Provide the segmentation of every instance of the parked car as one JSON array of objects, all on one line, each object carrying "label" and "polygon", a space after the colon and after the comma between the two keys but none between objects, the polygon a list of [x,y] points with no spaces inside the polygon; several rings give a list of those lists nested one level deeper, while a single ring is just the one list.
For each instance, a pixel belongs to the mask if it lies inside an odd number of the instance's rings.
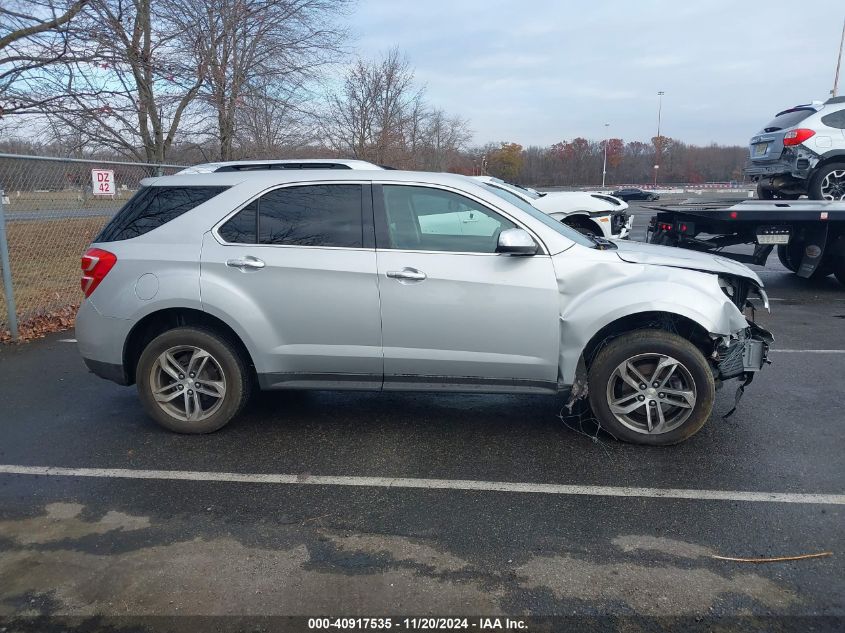
[{"label": "parked car", "polygon": [[555,219],[587,235],[623,239],[628,237],[633,224],[633,217],[626,212],[628,205],[623,201],[610,195],[581,192],[559,192],[543,193],[490,176],[474,176],[473,179],[481,182],[493,192],[508,200],[515,196],[524,202],[530,204]]},{"label": "parked car", "polygon": [[291,169],[295,170],[332,169],[376,170],[389,168],[377,165],[366,161],[353,159],[279,159],[277,160],[247,160],[204,163],[189,167],[179,171],[174,175],[181,175],[224,172],[244,172]]},{"label": "parked car", "polygon": [[826,101],[800,105],[780,112],[751,139],[749,145],[749,163],[744,173],[758,183],[757,191],[759,199],[796,199],[803,194],[812,199],[838,201],[845,200],[845,97],[834,97]]},{"label": "parked car", "polygon": [[462,391],[504,393],[567,393],[573,398],[586,395],[600,425],[619,439],[657,446],[679,442],[699,431],[712,411],[715,386],[730,378],[748,379],[764,365],[771,336],[743,316],[750,293],[768,305],[760,277],[739,262],[685,250],[588,237],[515,197],[506,200],[481,183],[459,175],[373,170],[268,170],[245,177],[236,171],[148,178],[134,197],[109,221],[81,260],[83,298],[75,327],[79,350],[91,372],[124,385],[135,383],[146,413],[168,430],[201,434],[219,429],[239,413],[256,384],[263,389],[333,389]]},{"label": "parked car", "polygon": [[655,201],[661,197],[657,193],[645,191],[638,188],[624,188],[613,191],[611,195],[627,202],[632,200]]}]

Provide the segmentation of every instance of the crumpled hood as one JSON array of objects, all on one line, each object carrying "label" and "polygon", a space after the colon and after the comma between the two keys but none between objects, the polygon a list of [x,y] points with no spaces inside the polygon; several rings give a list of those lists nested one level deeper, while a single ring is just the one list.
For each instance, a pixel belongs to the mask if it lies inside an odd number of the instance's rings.
[{"label": "crumpled hood", "polygon": [[613,240],[618,247],[615,252],[619,258],[626,262],[632,263],[673,267],[715,273],[730,274],[750,279],[763,288],[763,282],[756,273],[742,263],[726,258],[692,250],[623,240]]}]

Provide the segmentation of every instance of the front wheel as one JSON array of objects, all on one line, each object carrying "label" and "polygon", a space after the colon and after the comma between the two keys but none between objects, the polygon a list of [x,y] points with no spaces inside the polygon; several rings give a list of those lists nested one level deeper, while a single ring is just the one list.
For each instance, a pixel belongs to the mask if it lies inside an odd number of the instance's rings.
[{"label": "front wheel", "polygon": [[715,385],[712,372],[703,354],[691,343],[678,335],[660,330],[639,330],[621,336],[613,340],[600,351],[590,366],[588,377],[590,405],[600,425],[617,439],[639,444],[654,445],[669,445],[678,443],[690,437],[700,430],[711,414],[715,397]]},{"label": "front wheel", "polygon": [[236,348],[227,340],[214,332],[194,327],[179,327],[159,335],[150,342],[140,356],[136,371],[137,385],[141,401],[149,415],[160,425],[172,431],[191,434],[208,433],[218,430],[230,421],[244,406],[251,391],[251,375]]}]

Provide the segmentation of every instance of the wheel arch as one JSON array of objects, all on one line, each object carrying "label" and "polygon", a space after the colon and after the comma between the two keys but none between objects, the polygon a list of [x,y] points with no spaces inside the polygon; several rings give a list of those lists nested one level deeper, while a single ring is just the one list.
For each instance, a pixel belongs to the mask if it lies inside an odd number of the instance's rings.
[{"label": "wheel arch", "polygon": [[581,355],[584,366],[588,368],[601,348],[613,339],[630,332],[647,329],[655,329],[677,334],[693,343],[706,357],[712,350],[712,338],[708,332],[703,326],[687,316],[672,312],[655,310],[640,312],[623,316],[614,320],[600,328],[586,344]]},{"label": "wheel arch", "polygon": [[201,310],[181,307],[172,307],[158,310],[147,314],[135,324],[126,337],[123,350],[123,368],[128,384],[133,384],[136,378],[135,374],[137,362],[146,345],[161,333],[177,327],[190,326],[203,328],[219,334],[234,346],[251,372],[255,375],[255,367],[251,354],[242,340],[235,330],[221,319]]},{"label": "wheel arch", "polygon": [[603,236],[605,233],[600,224],[593,219],[587,211],[577,211],[567,214],[562,214],[553,217],[568,226],[575,228],[579,226],[594,230],[598,235]]}]

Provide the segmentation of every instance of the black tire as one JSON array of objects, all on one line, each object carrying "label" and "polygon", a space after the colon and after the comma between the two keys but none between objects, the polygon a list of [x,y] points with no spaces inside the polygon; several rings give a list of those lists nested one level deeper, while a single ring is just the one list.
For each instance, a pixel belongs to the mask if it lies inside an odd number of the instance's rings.
[{"label": "black tire", "polygon": [[776,246],[777,256],[781,264],[786,268],[792,272],[796,273],[798,269],[797,265],[793,264],[792,260],[789,257],[789,253],[787,245],[781,244]]},{"label": "black tire", "polygon": [[[784,245],[777,245],[777,256],[782,265],[792,272],[797,273],[800,267],[804,254],[805,243],[799,239],[795,239]],[[830,275],[832,271],[831,267],[825,262],[822,262],[816,269],[810,277],[810,279],[820,279]]]},{"label": "black tire", "polygon": [[[197,434],[210,433],[223,427],[242,410],[252,391],[252,375],[236,346],[216,332],[196,327],[180,327],[168,331],[156,337],[146,346],[137,363],[136,377],[139,396],[148,415],[164,428],[178,433]],[[165,351],[181,348],[197,348],[206,352],[212,362],[211,367],[201,370],[205,372],[215,371],[213,377],[196,376],[205,380],[221,380],[225,388],[222,398],[211,397],[210,401],[216,403],[208,409],[213,411],[208,417],[198,420],[181,419],[165,410],[155,399],[153,382],[158,370],[158,359]],[[184,407],[188,407],[189,398],[182,388],[193,386],[187,383],[181,387],[174,376],[171,384],[179,388],[184,400]],[[198,402],[201,397],[198,389],[195,397]],[[176,395],[176,403],[183,399]],[[182,375],[185,380],[192,379],[186,375]],[[176,390],[166,392],[176,394]]]},{"label": "black tire", "polygon": [[[592,410],[602,428],[618,439],[632,443],[657,446],[676,444],[690,437],[700,430],[711,414],[715,397],[715,384],[713,374],[703,353],[687,340],[675,334],[660,330],[646,329],[625,334],[614,339],[602,348],[590,366],[588,375],[589,399]],[[619,380],[615,375],[616,368],[628,360],[650,355],[671,357],[680,363],[673,373],[682,372],[675,379],[690,383],[690,390],[694,392],[694,405],[690,407],[677,407],[657,405],[669,415],[678,415],[679,425],[664,432],[646,433],[629,428],[611,411],[608,393]],[[643,412],[647,411],[650,400],[643,400]]]},{"label": "black tire", "polygon": [[[829,163],[821,167],[812,177],[809,184],[808,193],[809,198],[815,200],[832,199],[830,198],[825,198],[825,193],[830,193],[832,190],[823,191],[824,186],[830,186],[825,184],[825,179],[835,171],[845,171],[845,162],[838,161]],[[833,200],[845,200],[845,180],[840,178],[840,185],[834,188],[833,193]]]}]

